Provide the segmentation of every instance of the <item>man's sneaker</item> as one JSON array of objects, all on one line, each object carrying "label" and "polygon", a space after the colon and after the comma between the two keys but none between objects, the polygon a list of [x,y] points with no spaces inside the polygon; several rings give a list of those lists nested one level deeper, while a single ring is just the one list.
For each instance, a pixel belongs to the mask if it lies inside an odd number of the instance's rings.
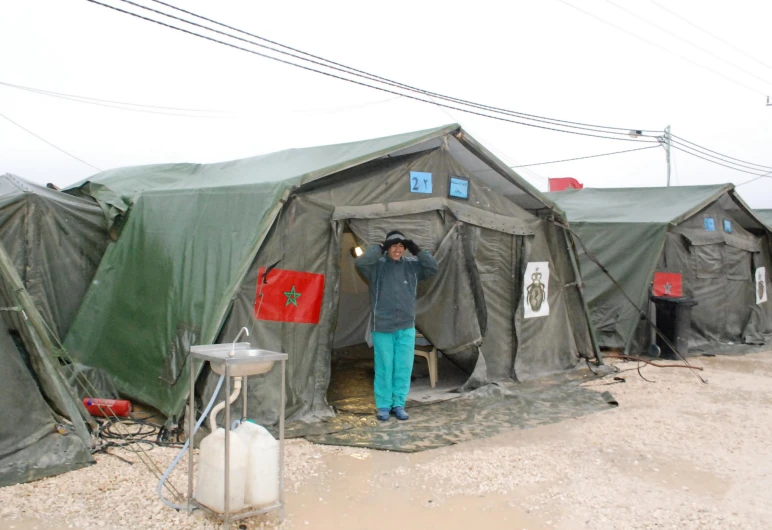
[{"label": "man's sneaker", "polygon": [[402,406],[397,406],[392,409],[392,411],[398,420],[406,420],[410,419],[408,414]]},{"label": "man's sneaker", "polygon": [[390,416],[389,409],[387,408],[378,408],[377,411],[376,416],[379,421],[388,421]]}]

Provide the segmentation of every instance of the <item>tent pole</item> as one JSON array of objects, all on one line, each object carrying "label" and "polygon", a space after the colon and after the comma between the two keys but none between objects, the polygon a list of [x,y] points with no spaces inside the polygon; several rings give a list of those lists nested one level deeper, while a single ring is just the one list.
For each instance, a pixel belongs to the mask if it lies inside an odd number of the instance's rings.
[{"label": "tent pole", "polygon": [[671,141],[670,126],[667,126],[664,131],[664,145],[666,153],[667,169],[667,187],[670,187],[671,181]]},{"label": "tent pole", "polygon": [[590,333],[591,343],[599,365],[605,364],[602,357],[599,346],[594,327],[584,293],[584,286],[576,259],[575,248],[566,229],[560,228],[563,233],[566,243],[572,266],[579,295],[582,302],[583,309]]},{"label": "tent pole", "polygon": [[21,316],[22,320],[28,327],[34,348],[38,353],[40,359],[49,375],[60,400],[71,420],[77,434],[83,440],[87,447],[93,446],[86,422],[94,429],[97,427],[83,405],[75,396],[53,360],[56,358],[54,346],[45,328],[42,317],[25,287],[14,265],[3,244],[0,242],[0,273],[10,284],[12,292],[23,312]]}]

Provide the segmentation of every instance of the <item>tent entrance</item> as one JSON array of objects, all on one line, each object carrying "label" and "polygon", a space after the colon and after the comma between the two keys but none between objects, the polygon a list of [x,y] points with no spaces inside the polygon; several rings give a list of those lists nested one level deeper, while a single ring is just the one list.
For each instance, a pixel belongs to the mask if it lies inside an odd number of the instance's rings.
[{"label": "tent entrance", "polygon": [[[351,250],[361,243],[346,222],[342,228],[339,261],[340,279],[337,321],[333,342],[330,382],[327,393],[327,402],[338,412],[361,414],[371,414],[375,408],[373,392],[374,367],[373,348],[367,344],[367,332],[371,313],[368,286],[356,270]],[[427,359],[415,356],[408,406],[414,406],[419,403],[431,403],[457,397],[460,388],[468,378],[468,374],[459,368],[439,351],[437,362],[438,379],[434,388],[431,387]]]},{"label": "tent entrance", "polygon": [[[373,390],[374,371],[373,348],[364,343],[333,350],[331,362],[331,376],[327,394],[327,402],[338,413],[361,414],[372,415],[375,410]],[[434,389],[430,384],[428,364],[424,358],[415,356],[407,407],[411,408],[454,398],[460,396],[460,387],[468,380],[468,375],[443,356],[438,359],[438,369],[439,377]]]}]

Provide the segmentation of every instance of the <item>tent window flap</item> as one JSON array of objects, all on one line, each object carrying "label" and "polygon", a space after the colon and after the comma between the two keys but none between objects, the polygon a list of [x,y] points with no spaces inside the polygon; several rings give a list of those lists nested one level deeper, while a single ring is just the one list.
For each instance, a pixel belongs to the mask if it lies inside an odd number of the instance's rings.
[{"label": "tent window flap", "polygon": [[723,268],[722,245],[718,244],[705,245],[691,246],[690,248],[693,258],[694,268],[697,278],[703,279],[718,278],[723,275]]}]

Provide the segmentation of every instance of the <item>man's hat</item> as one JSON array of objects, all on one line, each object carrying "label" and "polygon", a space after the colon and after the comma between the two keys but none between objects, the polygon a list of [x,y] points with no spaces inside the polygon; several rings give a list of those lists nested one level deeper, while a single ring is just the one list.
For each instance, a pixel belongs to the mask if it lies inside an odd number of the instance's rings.
[{"label": "man's hat", "polygon": [[407,239],[400,231],[396,230],[391,230],[386,236],[385,240],[405,240]]}]

